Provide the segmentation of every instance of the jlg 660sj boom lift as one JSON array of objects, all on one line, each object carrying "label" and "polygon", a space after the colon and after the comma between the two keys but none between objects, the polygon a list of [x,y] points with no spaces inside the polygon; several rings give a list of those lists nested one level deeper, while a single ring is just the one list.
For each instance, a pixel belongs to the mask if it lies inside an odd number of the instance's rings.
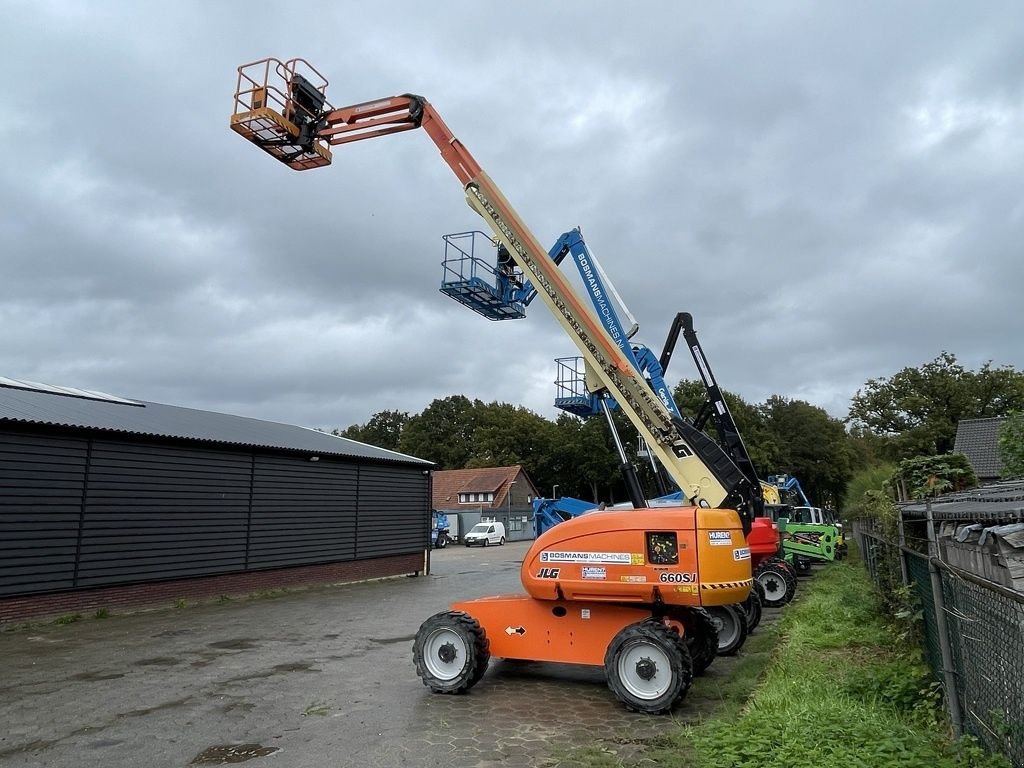
[{"label": "jlg 660sj boom lift", "polygon": [[675,609],[686,606],[742,603],[751,589],[750,553],[745,541],[756,494],[760,493],[715,443],[667,410],[608,335],[496,186],[425,99],[411,95],[394,96],[335,109],[326,100],[326,80],[303,60],[264,60],[240,67],[231,128],[289,167],[300,171],[331,164],[331,146],[422,127],[464,187],[468,203],[486,222],[582,354],[595,388],[607,388],[687,498],[687,506],[591,514],[561,524],[534,542],[520,568],[526,594],[465,601],[423,623],[414,642],[414,662],[425,684],[436,692],[458,694],[481,679],[491,657],[604,666],[611,689],[628,708],[655,713],[668,711],[686,694],[691,678],[691,664]]}]

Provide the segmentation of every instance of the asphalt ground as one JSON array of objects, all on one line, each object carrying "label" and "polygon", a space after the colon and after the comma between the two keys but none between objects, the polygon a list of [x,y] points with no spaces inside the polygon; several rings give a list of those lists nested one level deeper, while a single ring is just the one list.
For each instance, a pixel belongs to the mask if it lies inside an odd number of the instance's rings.
[{"label": "asphalt ground", "polygon": [[[89,766],[151,768],[248,763],[250,767],[321,768],[328,766],[569,766],[572,747],[590,746],[628,758],[678,723],[695,722],[718,704],[718,685],[727,678],[736,659],[719,657],[672,716],[648,716],[627,712],[607,688],[600,668],[493,660],[485,677],[466,695],[433,695],[417,678],[412,660],[412,641],[420,622],[457,600],[521,592],[517,568],[530,542],[512,542],[502,547],[472,548],[453,546],[432,552],[432,574],[271,594],[156,611],[19,627],[0,632],[0,767],[74,767]],[[765,623],[777,619],[778,611],[765,610]]]}]

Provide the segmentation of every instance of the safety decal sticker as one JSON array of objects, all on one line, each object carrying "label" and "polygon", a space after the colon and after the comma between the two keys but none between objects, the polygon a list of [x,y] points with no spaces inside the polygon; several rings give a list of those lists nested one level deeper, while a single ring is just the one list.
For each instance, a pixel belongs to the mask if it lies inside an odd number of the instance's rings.
[{"label": "safety decal sticker", "polygon": [[584,566],[582,569],[582,579],[599,580],[605,580],[607,576],[607,570],[605,567],[595,566]]},{"label": "safety decal sticker", "polygon": [[631,560],[630,565],[644,565],[644,555],[641,553],[632,553],[630,556]]},{"label": "safety decal sticker", "polygon": [[751,553],[749,547],[743,547],[741,548],[737,548],[733,550],[733,556],[735,561],[749,560],[751,557]]},{"label": "safety decal sticker", "polygon": [[732,546],[732,535],[731,531],[708,531],[709,540],[709,544],[713,546]]},{"label": "safety decal sticker", "polygon": [[586,552],[556,551],[545,551],[540,554],[540,561],[546,563],[557,563],[616,564],[631,564],[632,556],[628,553]]},{"label": "safety decal sticker", "polygon": [[646,575],[625,575],[620,577],[620,581],[627,583],[645,583],[647,579]]}]

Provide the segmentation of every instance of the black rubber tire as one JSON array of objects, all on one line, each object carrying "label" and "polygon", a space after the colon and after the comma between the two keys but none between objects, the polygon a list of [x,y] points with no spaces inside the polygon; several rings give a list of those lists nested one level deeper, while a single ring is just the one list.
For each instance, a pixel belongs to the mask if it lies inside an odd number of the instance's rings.
[{"label": "black rubber tire", "polygon": [[489,545],[489,538],[486,538],[486,536],[483,540],[483,545],[484,547],[488,547]]},{"label": "black rubber tire", "polygon": [[[748,635],[746,614],[741,605],[712,606],[705,608],[716,622],[716,626],[720,621],[723,626],[717,626],[718,632],[718,656],[734,655],[742,648]],[[730,632],[723,632],[723,627],[730,628]]]},{"label": "black rubber tire", "polygon": [[499,542],[499,546],[504,546],[504,545],[506,541],[505,537],[501,537]]},{"label": "black rubber tire", "polygon": [[767,561],[759,566],[755,572],[754,577],[761,587],[764,593],[763,605],[767,607],[781,607],[789,603],[794,597],[796,590],[796,577],[790,571],[788,567],[773,561]]},{"label": "black rubber tire", "polygon": [[[674,630],[657,619],[650,619],[627,626],[616,635],[606,650],[604,665],[609,688],[628,710],[650,714],[669,713],[685,696],[693,679],[692,663],[685,640]],[[634,665],[635,675],[623,680],[623,672],[629,672],[630,663]],[[642,674],[639,668],[640,663],[648,667]],[[653,672],[652,677],[646,680],[642,675]],[[642,655],[649,652],[654,658]],[[639,690],[649,686],[649,691]]]},{"label": "black rubber tire", "polygon": [[705,609],[694,607],[672,606],[666,614],[670,619],[678,621],[683,625],[685,634],[684,639],[690,655],[692,663],[693,676],[702,675],[718,655],[718,635],[716,626],[711,616]]},{"label": "black rubber tire", "polygon": [[448,542],[446,534],[440,534],[437,539],[436,548],[441,549],[445,548]]},{"label": "black rubber tire", "polygon": [[752,588],[750,594],[746,600],[741,604],[746,615],[747,631],[748,635],[752,634],[761,621],[762,615],[762,604],[758,592],[756,588]]},{"label": "black rubber tire", "polygon": [[793,565],[783,558],[781,557],[774,557],[768,559],[766,562],[773,564],[783,569],[796,579],[797,573]]},{"label": "black rubber tire", "polygon": [[465,612],[455,611],[446,611],[428,618],[420,627],[416,634],[413,645],[413,658],[417,673],[424,684],[434,692],[448,694],[460,694],[468,690],[482,678],[487,669],[490,659],[489,642],[484,631],[477,620]]}]

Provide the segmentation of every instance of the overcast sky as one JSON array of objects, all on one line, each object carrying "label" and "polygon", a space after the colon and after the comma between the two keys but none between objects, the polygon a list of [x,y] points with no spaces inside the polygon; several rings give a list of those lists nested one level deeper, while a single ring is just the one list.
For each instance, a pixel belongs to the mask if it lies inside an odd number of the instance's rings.
[{"label": "overcast sky", "polygon": [[[330,79],[328,98],[336,107],[412,91],[428,98],[545,245],[577,225],[641,324],[639,339],[659,351],[674,313],[689,310],[721,386],[757,403],[774,394],[809,400],[841,418],[864,381],[927,362],[946,349],[972,369],[988,360],[1024,369],[1024,3],[1010,2],[755,3],[465,2],[53,2],[0,0],[0,141],[0,376],[106,391],[116,395],[330,429],[364,422],[382,409],[414,412],[449,394],[520,404],[552,418],[554,359],[575,349],[539,301],[523,321],[489,322],[438,293],[444,233],[481,228],[456,179],[422,130],[336,148],[333,166],[300,174],[287,169],[227,129],[238,65],[268,56],[306,58]],[[688,356],[677,355],[667,378],[694,377]]]}]

